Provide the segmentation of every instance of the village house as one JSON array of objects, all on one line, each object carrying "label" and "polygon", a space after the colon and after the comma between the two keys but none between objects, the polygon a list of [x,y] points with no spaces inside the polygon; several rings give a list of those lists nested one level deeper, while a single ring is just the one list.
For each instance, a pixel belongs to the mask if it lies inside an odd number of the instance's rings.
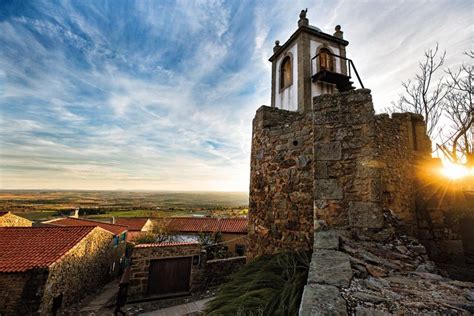
[{"label": "village house", "polygon": [[168,232],[176,237],[178,241],[197,241],[200,234],[214,234],[219,233],[222,238],[222,244],[226,246],[228,251],[237,256],[242,256],[246,254],[247,240],[247,232],[248,222],[247,218],[220,218],[198,217],[173,217],[169,218],[158,220],[157,226],[161,226]]},{"label": "village house", "polygon": [[16,215],[10,212],[0,212],[0,227],[31,227],[33,223],[33,222],[25,218]]},{"label": "village house", "polygon": [[147,234],[148,233],[153,231],[153,224],[150,218],[140,218],[136,217],[134,218],[113,218],[113,224],[125,225],[128,229],[127,234],[127,241],[130,241],[136,238]]},{"label": "village house", "polygon": [[110,273],[117,276],[123,272],[123,268],[125,268],[126,262],[125,258],[126,252],[127,226],[96,221],[85,219],[81,219],[74,217],[67,217],[50,220],[42,223],[50,225],[66,227],[85,226],[99,227],[111,233],[112,233],[111,240],[111,248],[113,249],[114,259],[111,263],[110,269]]},{"label": "village house", "polygon": [[0,228],[0,293],[0,315],[7,315],[53,315],[65,307],[69,306],[92,290],[96,289],[109,280],[109,271],[111,262],[115,254],[110,244],[113,234],[99,227],[91,226],[63,227],[8,227]]}]

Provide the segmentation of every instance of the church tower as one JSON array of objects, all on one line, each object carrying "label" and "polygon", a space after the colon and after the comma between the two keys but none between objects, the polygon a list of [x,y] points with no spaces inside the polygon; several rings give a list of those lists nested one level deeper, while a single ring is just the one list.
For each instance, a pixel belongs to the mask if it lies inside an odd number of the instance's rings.
[{"label": "church tower", "polygon": [[351,66],[358,78],[358,76],[351,60],[346,57],[346,46],[350,43],[343,39],[343,33],[340,26],[336,26],[333,35],[322,32],[319,28],[309,25],[309,21],[306,15],[307,9],[301,11],[297,29],[282,46],[277,40],[273,49],[273,54],[269,60],[272,64],[272,87],[271,106],[286,110],[304,112],[310,111],[313,97],[324,94],[346,91],[354,89],[351,79]]}]

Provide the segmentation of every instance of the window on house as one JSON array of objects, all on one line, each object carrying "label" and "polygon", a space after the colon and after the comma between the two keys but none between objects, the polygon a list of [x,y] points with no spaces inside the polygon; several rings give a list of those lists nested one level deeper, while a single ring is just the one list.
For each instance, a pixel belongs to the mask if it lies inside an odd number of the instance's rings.
[{"label": "window on house", "polygon": [[245,245],[237,244],[235,246],[235,252],[240,256],[244,256],[245,254]]},{"label": "window on house", "polygon": [[287,56],[282,60],[280,68],[280,90],[282,90],[286,88],[291,85],[292,85],[292,70],[291,57]]},{"label": "window on house", "polygon": [[329,50],[325,48],[324,48],[320,50],[319,60],[319,64],[320,70],[326,70],[334,72],[333,58]]},{"label": "window on house", "polygon": [[114,236],[113,240],[113,244],[114,246],[118,246],[119,242],[119,237],[118,236]]}]

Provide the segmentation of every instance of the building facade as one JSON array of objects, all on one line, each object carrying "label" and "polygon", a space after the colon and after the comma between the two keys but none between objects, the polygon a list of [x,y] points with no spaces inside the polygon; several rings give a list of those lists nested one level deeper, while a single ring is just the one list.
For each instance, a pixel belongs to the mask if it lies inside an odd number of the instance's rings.
[{"label": "building facade", "polygon": [[44,227],[0,228],[0,293],[0,314],[5,315],[49,315],[59,312],[64,308],[73,304],[90,292],[105,284],[110,278],[109,270],[114,254],[110,239],[112,234],[98,227],[83,227]]}]

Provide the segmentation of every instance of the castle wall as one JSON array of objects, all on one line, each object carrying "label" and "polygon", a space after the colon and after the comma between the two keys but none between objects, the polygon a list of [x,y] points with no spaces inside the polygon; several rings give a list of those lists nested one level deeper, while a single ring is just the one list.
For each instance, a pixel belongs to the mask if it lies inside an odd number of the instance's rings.
[{"label": "castle wall", "polygon": [[313,237],[313,189],[312,184],[313,170],[312,166],[313,152],[313,141],[311,116],[264,106],[257,110],[253,123],[253,132],[251,162],[250,198],[249,207],[249,248],[247,253],[249,258],[286,249],[311,249]]},{"label": "castle wall", "polygon": [[[320,221],[339,229],[380,229],[383,223],[383,208],[389,208],[407,223],[407,231],[416,232],[418,219],[415,212],[416,188],[416,178],[418,167],[431,153],[431,144],[426,135],[424,124],[418,115],[411,114],[375,115],[369,89],[361,89],[356,91],[314,97],[312,112],[302,114],[265,107],[259,109],[254,120],[251,163],[249,257],[286,249],[310,249],[314,226],[310,224],[314,217],[316,227]],[[295,146],[293,140],[300,138]]]}]

